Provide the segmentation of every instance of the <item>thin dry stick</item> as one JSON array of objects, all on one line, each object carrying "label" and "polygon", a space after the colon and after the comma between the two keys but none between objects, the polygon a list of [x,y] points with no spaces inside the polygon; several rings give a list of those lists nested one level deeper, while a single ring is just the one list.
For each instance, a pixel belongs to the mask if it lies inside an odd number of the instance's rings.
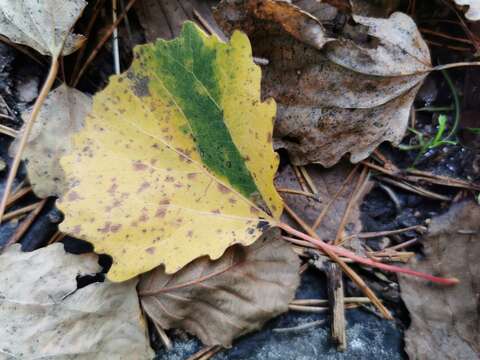
[{"label": "thin dry stick", "polygon": [[298,325],[294,327],[284,328],[275,328],[272,330],[273,332],[282,333],[292,332],[310,329],[311,328],[322,325],[327,321],[325,320],[318,320],[314,321],[303,324]]},{"label": "thin dry stick", "polygon": [[290,234],[299,237],[299,238],[310,242],[318,246],[318,248],[330,256],[330,253],[336,257],[341,256],[347,257],[359,263],[360,264],[395,273],[401,273],[425,279],[426,280],[445,285],[454,285],[459,283],[458,278],[445,278],[439,277],[405,268],[400,267],[379,262],[358,255],[340,246],[336,246],[325,243],[316,236],[311,236],[299,231],[284,223],[279,223],[275,225]]},{"label": "thin dry stick", "polygon": [[303,305],[293,305],[291,304],[287,307],[292,311],[304,312],[313,313],[321,313],[326,312],[330,309],[327,307],[305,306]]},{"label": "thin dry stick", "polygon": [[19,216],[30,212],[34,210],[40,203],[39,201],[38,203],[32,204],[21,208],[10,212],[5,214],[2,220],[2,222],[6,222],[7,221],[15,218]]},{"label": "thin dry stick", "polygon": [[471,40],[454,36],[435,31],[428,29],[422,28],[418,29],[423,33],[432,35],[455,41],[461,42],[467,44],[472,45],[473,43]]},{"label": "thin dry stick", "polygon": [[379,149],[377,149],[373,151],[373,154],[383,163],[382,165],[386,168],[392,171],[397,171],[399,170],[397,166],[384,155],[383,154]]},{"label": "thin dry stick", "polygon": [[153,323],[158,334],[160,339],[164,345],[166,349],[170,351],[173,347],[172,343],[170,339],[163,328],[155,321],[152,318]]},{"label": "thin dry stick", "polygon": [[284,188],[276,188],[277,191],[283,193],[288,193],[292,194],[301,195],[312,198],[316,200],[318,200],[318,196],[312,193],[294,189]]},{"label": "thin dry stick", "polygon": [[2,221],[3,215],[6,209],[7,201],[16,175],[21,161],[21,157],[27,143],[31,131],[36,118],[55,80],[58,70],[58,57],[53,57],[49,73],[38,97],[36,100],[29,118],[25,124],[23,130],[19,145],[9,172],[1,203],[0,204],[0,222]]},{"label": "thin dry stick", "polygon": [[386,248],[381,251],[381,252],[385,252],[391,250],[396,250],[403,249],[419,242],[419,238],[413,238],[402,243]]},{"label": "thin dry stick", "polygon": [[336,237],[334,242],[335,246],[339,244],[343,236],[344,229],[350,216],[351,210],[358,200],[359,195],[362,193],[364,188],[368,182],[368,168],[364,166],[358,180],[357,185],[351,195],[343,215],[341,221],[337,230]]},{"label": "thin dry stick", "polygon": [[51,238],[48,242],[47,244],[50,245],[54,243],[58,242],[64,239],[66,235],[66,234],[59,231],[57,231]]},{"label": "thin dry stick", "polygon": [[451,45],[438,42],[430,40],[426,40],[426,42],[430,45],[443,48],[447,48],[454,51],[463,52],[472,52],[473,50],[474,49],[460,46]]},{"label": "thin dry stick", "polygon": [[383,181],[395,186],[403,189],[417,194],[431,199],[443,201],[451,201],[451,198],[447,196],[425,189],[419,186],[414,185],[403,181],[398,181],[394,179],[387,177],[381,176],[377,176],[377,180]]},{"label": "thin dry stick", "polygon": [[112,34],[117,27],[125,17],[127,13],[137,0],[130,0],[122,13],[114,23],[110,27],[101,39],[87,59],[83,64],[78,73],[75,77],[72,83],[72,87],[75,87],[78,83],[80,79],[83,75],[85,71],[90,64],[95,58],[100,50],[109,39]]},{"label": "thin dry stick", "polygon": [[363,239],[368,238],[398,234],[409,231],[414,230],[423,233],[427,231],[426,227],[422,225],[416,225],[412,226],[398,229],[392,230],[373,232],[369,232],[359,233],[355,235],[355,236]]},{"label": "thin dry stick", "polygon": [[[328,305],[329,301],[328,299],[295,299],[289,304],[294,305]],[[347,304],[352,303],[368,303],[372,302],[366,297],[345,297],[343,302]]]},{"label": "thin dry stick", "polygon": [[288,233],[308,241],[311,239],[316,239],[312,243],[325,253],[329,257],[339,265],[346,274],[360,289],[372,302],[387,319],[394,319],[390,313],[359,275],[344,262],[333,250],[339,248],[327,244],[320,240],[318,236],[313,229],[312,229],[304,222],[285,204],[285,209],[299,224],[311,237],[308,236],[300,232],[285,224],[279,224],[279,227]]},{"label": "thin dry stick", "polygon": [[9,127],[8,127],[4,125],[0,125],[0,133],[4,134],[11,137],[16,138],[18,134],[18,131]]},{"label": "thin dry stick", "polygon": [[296,176],[298,182],[301,188],[304,192],[310,192],[304,178],[303,177],[298,167],[294,165],[292,165],[292,167]]},{"label": "thin dry stick", "polygon": [[312,227],[315,230],[320,226],[322,222],[328,211],[333,204],[343,192],[346,187],[346,186],[351,180],[355,174],[357,169],[358,169],[358,163],[350,172],[347,177],[343,182],[342,184],[333,197],[322,210],[320,214],[319,214]]},{"label": "thin dry stick", "polygon": [[299,169],[303,177],[307,183],[313,193],[316,195],[318,194],[318,190],[315,185],[308,172],[304,166],[300,166]]},{"label": "thin dry stick", "polygon": [[438,175],[423,171],[414,169],[409,169],[405,172],[412,175],[405,175],[399,172],[393,171],[365,160],[361,162],[362,164],[378,171],[391,177],[413,182],[418,182],[423,181],[435,184],[454,187],[463,188],[471,190],[480,190],[480,185],[475,184],[471,182],[465,181],[461,179],[451,178],[452,177]]},{"label": "thin dry stick", "polygon": [[212,345],[214,346],[208,346],[202,349],[188,358],[187,360],[207,360],[216,353],[220,351],[222,349],[221,347],[217,345]]},{"label": "thin dry stick", "polygon": [[24,196],[28,194],[32,191],[32,187],[30,186],[23,188],[20,185],[18,190],[14,191],[14,193],[8,198],[6,206],[7,208],[14,204],[15,202]]},{"label": "thin dry stick", "polygon": [[[100,10],[105,0],[100,0],[95,3],[90,16],[88,25],[85,30],[84,35],[89,40],[91,31],[99,14],[100,14]],[[77,52],[75,63],[70,80],[70,84],[71,83],[78,71],[86,49],[87,47],[87,40],[82,45],[82,46]]]},{"label": "thin dry stick", "polygon": [[206,19],[204,19],[202,15],[195,9],[193,9],[193,14],[194,16],[199,22],[211,35],[215,35],[221,39],[221,40],[226,41],[228,40],[226,36],[221,32],[215,30],[209,23]]},{"label": "thin dry stick", "polygon": [[38,203],[37,206],[34,211],[32,211],[24,221],[23,221],[10,238],[6,244],[4,248],[5,248],[19,241],[29,228],[35,219],[43,208],[47,200],[48,199],[44,199]]}]

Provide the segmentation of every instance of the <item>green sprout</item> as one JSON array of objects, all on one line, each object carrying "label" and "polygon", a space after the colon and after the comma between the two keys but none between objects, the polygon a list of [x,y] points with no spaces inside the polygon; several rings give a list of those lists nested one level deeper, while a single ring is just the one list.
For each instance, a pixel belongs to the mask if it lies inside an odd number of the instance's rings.
[{"label": "green sprout", "polygon": [[[446,71],[441,70],[452,93],[454,104],[453,108],[447,108],[450,109],[455,110],[454,122],[452,127],[448,134],[444,136],[446,130],[447,116],[443,114],[439,115],[438,120],[438,129],[434,137],[430,138],[426,138],[424,134],[413,128],[409,128],[410,131],[415,134],[417,142],[415,145],[404,145],[402,144],[399,146],[400,150],[408,151],[411,150],[419,150],[417,155],[412,165],[413,167],[423,155],[430,150],[445,145],[457,145],[457,141],[450,140],[456,135],[460,120],[460,102],[459,97],[452,80]],[[480,128],[472,128],[471,130],[480,132]],[[442,108],[442,110],[446,110],[446,108]],[[427,110],[431,111],[433,110],[429,109]]]}]

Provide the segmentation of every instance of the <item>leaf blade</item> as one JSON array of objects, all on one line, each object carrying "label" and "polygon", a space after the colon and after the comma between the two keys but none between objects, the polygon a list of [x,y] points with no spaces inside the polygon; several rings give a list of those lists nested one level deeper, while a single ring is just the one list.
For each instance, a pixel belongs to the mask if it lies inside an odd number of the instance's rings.
[{"label": "leaf blade", "polygon": [[[236,144],[249,141],[229,131],[225,114],[221,114],[217,108],[222,94],[218,87],[218,77],[200,61],[211,61],[219,72],[232,64],[218,63],[214,57],[222,48],[226,52],[240,42],[242,49],[236,56],[244,57],[252,64],[247,39],[239,35],[228,44],[207,36],[193,24],[186,24],[181,37],[169,42],[160,40],[154,45],[143,45],[136,50],[136,59],[127,73],[113,78],[107,88],[95,96],[92,114],[87,118],[85,128],[74,137],[75,151],[60,160],[71,185],[58,204],[67,217],[60,227],[64,231],[93,243],[97,252],[105,252],[113,257],[113,265],[107,277],[115,281],[122,281],[164,263],[168,273],[174,272],[199,256],[208,255],[213,259],[219,258],[227,247],[235,243],[252,244],[272,220],[263,199],[274,199],[268,203],[275,218],[282,209],[281,201],[273,186],[273,177],[279,160],[270,145],[252,147],[258,154],[253,159],[258,163],[254,173],[245,165],[247,155]],[[251,116],[255,111],[234,118],[230,125],[252,127],[256,122],[263,123],[262,132],[272,131],[275,106],[260,103],[260,77],[258,73],[245,80],[250,86],[242,88],[258,101],[248,106],[266,107],[258,112],[264,116],[258,119]],[[196,66],[202,69],[201,87],[189,70]],[[206,143],[204,137],[209,123],[218,133]],[[191,62],[191,48],[197,48],[195,62]],[[224,165],[234,160],[240,165],[234,168]],[[260,179],[263,187],[259,190],[253,178]],[[172,56],[175,61],[183,61],[180,66],[171,60]],[[269,170],[260,172],[266,165]],[[244,123],[234,123],[242,118]],[[239,178],[245,180],[238,185]]]}]

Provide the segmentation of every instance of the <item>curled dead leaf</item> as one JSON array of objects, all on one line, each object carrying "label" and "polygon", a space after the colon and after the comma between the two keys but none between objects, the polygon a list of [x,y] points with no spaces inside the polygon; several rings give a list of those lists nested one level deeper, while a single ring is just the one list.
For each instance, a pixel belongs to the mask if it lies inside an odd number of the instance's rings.
[{"label": "curled dead leaf", "polygon": [[[429,50],[412,19],[405,14],[395,13],[386,19],[353,15],[354,27],[345,25],[342,33],[321,48],[310,46],[306,36],[299,36],[279,22],[277,18],[259,17],[252,9],[264,2],[280,2],[273,0],[223,0],[217,9],[216,16],[221,26],[228,32],[234,29],[242,29],[250,35],[255,56],[269,60],[269,64],[263,68],[262,86],[265,96],[274,96],[278,105],[275,134],[276,146],[286,148],[289,152],[291,160],[296,166],[316,161],[325,166],[331,166],[348,152],[353,163],[363,160],[382,142],[390,141],[397,145],[404,135],[412,102],[423,80],[431,69]],[[301,2],[311,10],[317,6],[313,1]]]},{"label": "curled dead leaf", "polygon": [[199,337],[204,344],[229,347],[235,338],[252,331],[260,329],[266,321],[288,310],[288,304],[293,299],[299,283],[299,268],[300,262],[297,256],[291,249],[290,245],[281,239],[279,230],[272,229],[251,245],[247,247],[237,245],[228,249],[220,259],[212,261],[205,257],[200,258],[189,264],[173,275],[166,274],[161,266],[142,276],[139,285],[142,306],[150,318],[163,328],[182,328]]}]

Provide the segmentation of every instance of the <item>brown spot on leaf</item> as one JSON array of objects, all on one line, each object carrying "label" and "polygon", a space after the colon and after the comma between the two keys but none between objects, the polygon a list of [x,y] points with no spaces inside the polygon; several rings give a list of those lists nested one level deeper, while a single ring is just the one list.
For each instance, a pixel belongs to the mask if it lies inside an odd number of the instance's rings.
[{"label": "brown spot on leaf", "polygon": [[137,189],[137,193],[140,193],[150,187],[150,183],[146,181],[144,181],[140,186],[138,190]]},{"label": "brown spot on leaf", "polygon": [[164,208],[158,208],[155,214],[155,217],[159,218],[163,218],[166,214],[166,209]]},{"label": "brown spot on leaf", "polygon": [[120,224],[113,224],[112,226],[111,224],[110,231],[113,233],[115,233],[119,231],[122,225]]},{"label": "brown spot on leaf", "polygon": [[73,191],[69,193],[67,197],[67,200],[72,202],[78,200],[82,199],[81,198],[79,194],[75,191]]},{"label": "brown spot on leaf", "polygon": [[134,161],[133,164],[133,170],[136,171],[143,171],[147,169],[148,167],[148,166],[140,161]]},{"label": "brown spot on leaf", "polygon": [[154,248],[156,247],[148,247],[150,248],[146,248],[145,251],[146,252],[149,254],[153,255],[154,254],[156,249]]},{"label": "brown spot on leaf", "polygon": [[72,229],[71,233],[74,235],[78,235],[80,234],[82,229],[81,225],[77,225]]},{"label": "brown spot on leaf", "polygon": [[219,183],[218,182],[217,187],[221,193],[226,194],[230,193],[231,190],[225,186]]},{"label": "brown spot on leaf", "polygon": [[113,196],[118,188],[118,185],[115,183],[113,183],[107,191],[109,194]]}]

